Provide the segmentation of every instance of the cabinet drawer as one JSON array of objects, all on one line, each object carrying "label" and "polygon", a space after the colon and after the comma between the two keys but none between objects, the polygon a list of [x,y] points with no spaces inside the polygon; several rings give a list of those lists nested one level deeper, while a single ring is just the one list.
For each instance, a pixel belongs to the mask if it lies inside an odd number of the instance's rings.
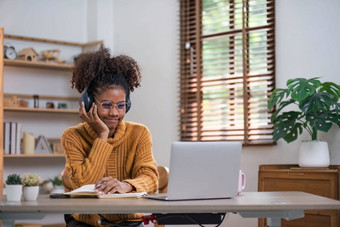
[{"label": "cabinet drawer", "polygon": [[305,217],[303,218],[289,221],[285,220],[282,219],[281,224],[282,227],[307,227],[305,226],[312,227],[325,227],[336,226],[336,216],[318,215],[309,214],[305,214]]},{"label": "cabinet drawer", "polygon": [[330,198],[336,199],[337,197],[336,192],[334,189],[334,185],[331,181],[327,180],[322,180],[290,179],[286,179],[276,178],[274,179],[267,178],[263,179],[263,181],[264,186],[263,187],[264,191],[302,191]]}]

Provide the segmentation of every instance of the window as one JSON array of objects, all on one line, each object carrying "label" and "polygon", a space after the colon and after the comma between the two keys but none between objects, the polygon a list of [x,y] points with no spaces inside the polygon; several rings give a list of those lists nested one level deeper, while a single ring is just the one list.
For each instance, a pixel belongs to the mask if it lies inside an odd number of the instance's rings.
[{"label": "window", "polygon": [[275,21],[274,0],[181,0],[180,4],[181,32],[181,76],[180,80],[181,102],[180,114],[181,118],[181,141],[241,141],[244,145],[257,144],[272,144],[273,126],[270,122],[271,112],[267,110],[267,104],[269,97],[275,86]]}]

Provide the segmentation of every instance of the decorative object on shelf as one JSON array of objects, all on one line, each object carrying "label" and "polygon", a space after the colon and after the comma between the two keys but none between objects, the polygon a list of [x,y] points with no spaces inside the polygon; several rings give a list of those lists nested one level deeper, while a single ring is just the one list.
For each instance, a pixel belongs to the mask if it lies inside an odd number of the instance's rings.
[{"label": "decorative object on shelf", "polygon": [[21,60],[33,62],[37,62],[38,54],[34,49],[30,47],[31,48],[25,48],[18,53],[18,59]]},{"label": "decorative object on shelf", "polygon": [[33,95],[34,103],[34,108],[39,108],[39,95]]},{"label": "decorative object on shelf", "polygon": [[61,179],[61,176],[56,176],[52,179],[49,179],[44,181],[43,184],[43,188],[46,192],[51,193],[64,193],[65,191],[65,189]]},{"label": "decorative object on shelf", "polygon": [[36,174],[25,173],[22,178],[21,181],[24,188],[23,195],[24,193],[24,199],[28,201],[33,201],[37,199],[39,192],[39,184],[43,183],[42,182],[42,179]]},{"label": "decorative object on shelf", "polygon": [[22,99],[20,99],[18,103],[19,105],[19,107],[26,107],[27,109],[28,105],[28,102]]},{"label": "decorative object on shelf", "polygon": [[22,184],[20,175],[16,174],[9,174],[6,181],[6,187],[7,201],[21,201],[22,191]]},{"label": "decorative object on shelf", "polygon": [[64,154],[64,153],[63,151],[60,143],[55,143],[51,144],[51,145],[53,153],[54,154]]},{"label": "decorative object on shelf", "polygon": [[17,58],[17,54],[14,47],[10,45],[4,45],[4,57],[8,59],[13,60]]},{"label": "decorative object on shelf", "polygon": [[48,193],[51,193],[53,190],[54,189],[53,182],[52,182],[49,180],[45,180],[42,184],[43,185],[42,187],[44,190],[45,191]]},{"label": "decorative object on shelf", "polygon": [[[311,79],[299,78],[287,80],[287,89],[275,89],[269,100],[268,107],[270,109],[277,105],[277,109],[271,117],[271,121],[275,123],[273,139],[276,141],[282,138],[289,143],[296,140],[304,128],[310,135],[312,141],[308,141],[302,142],[299,152],[299,160],[298,162],[300,167],[328,167],[330,163],[328,147],[327,142],[318,140],[318,131],[328,132],[334,123],[340,126],[340,103],[338,103],[340,95],[340,86],[332,82],[321,82],[318,77]],[[292,104],[296,105],[299,109],[286,112],[280,112],[286,107]]]},{"label": "decorative object on shelf", "polygon": [[67,103],[58,103],[58,109],[67,109]]},{"label": "decorative object on shelf", "polygon": [[46,50],[41,52],[43,59],[44,60],[49,63],[51,63],[51,61],[54,61],[58,63],[59,64],[64,64],[65,62],[65,60],[59,59],[60,50],[58,49],[54,49],[52,50]]},{"label": "decorative object on shelf", "polygon": [[19,106],[18,97],[19,96],[14,95],[10,96],[4,97],[4,106],[9,107],[15,107]]},{"label": "decorative object on shelf", "polygon": [[23,135],[23,154],[29,155],[30,154],[34,154],[35,148],[35,139],[34,134],[26,132],[24,132]]},{"label": "decorative object on shelf", "polygon": [[35,150],[35,154],[51,154],[52,152],[51,148],[49,143],[45,137],[41,135],[41,136],[38,137],[36,144]]},{"label": "decorative object on shelf", "polygon": [[61,142],[60,138],[52,139],[54,138],[49,138],[48,141],[50,145],[51,149],[53,153],[53,154],[58,155],[64,154],[64,153],[61,146]]},{"label": "decorative object on shelf", "polygon": [[3,103],[4,107],[11,107],[12,105],[12,99],[9,97],[4,97],[3,99]]},{"label": "decorative object on shelf", "polygon": [[47,102],[46,104],[46,108],[53,109],[55,108],[54,103],[52,102]]}]

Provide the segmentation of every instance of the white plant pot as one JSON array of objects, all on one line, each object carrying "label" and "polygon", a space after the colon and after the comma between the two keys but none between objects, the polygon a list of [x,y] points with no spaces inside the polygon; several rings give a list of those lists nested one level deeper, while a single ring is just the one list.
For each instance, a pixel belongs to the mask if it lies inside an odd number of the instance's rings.
[{"label": "white plant pot", "polygon": [[37,198],[39,193],[39,186],[27,186],[25,187],[24,188],[24,200],[30,201],[34,201],[38,199]]},{"label": "white plant pot", "polygon": [[328,144],[326,141],[302,141],[300,145],[298,156],[298,165],[301,167],[328,167],[330,164],[330,157],[329,153]]},{"label": "white plant pot", "polygon": [[22,193],[22,185],[7,185],[6,187],[7,201],[21,201]]}]

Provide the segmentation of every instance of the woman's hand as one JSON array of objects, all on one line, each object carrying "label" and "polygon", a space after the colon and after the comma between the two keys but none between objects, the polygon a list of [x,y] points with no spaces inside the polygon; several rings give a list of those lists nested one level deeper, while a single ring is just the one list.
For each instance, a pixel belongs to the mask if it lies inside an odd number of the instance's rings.
[{"label": "woman's hand", "polygon": [[109,129],[105,123],[99,118],[97,111],[97,106],[93,103],[89,111],[90,112],[86,112],[84,102],[82,102],[80,108],[79,106],[79,110],[80,118],[87,122],[94,130],[97,133],[98,137],[106,141],[109,135]]},{"label": "woman's hand", "polygon": [[111,177],[103,177],[97,182],[95,190],[100,193],[103,194],[123,193],[127,193],[132,191],[133,189],[133,188],[129,183],[120,181],[115,178]]}]

